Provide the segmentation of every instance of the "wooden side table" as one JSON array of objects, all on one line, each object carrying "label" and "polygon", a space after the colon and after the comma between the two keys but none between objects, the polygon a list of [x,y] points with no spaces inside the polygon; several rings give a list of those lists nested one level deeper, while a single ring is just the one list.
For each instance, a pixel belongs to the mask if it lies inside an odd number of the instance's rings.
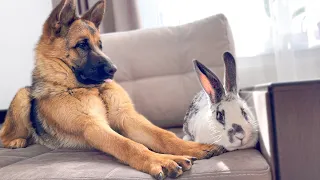
[{"label": "wooden side table", "polygon": [[280,180],[311,180],[320,178],[320,80],[306,81],[282,83],[274,83],[245,88],[240,91],[240,96],[247,100],[250,106],[253,107],[260,126],[260,145],[261,151],[269,163],[272,168],[273,175],[273,179]]}]

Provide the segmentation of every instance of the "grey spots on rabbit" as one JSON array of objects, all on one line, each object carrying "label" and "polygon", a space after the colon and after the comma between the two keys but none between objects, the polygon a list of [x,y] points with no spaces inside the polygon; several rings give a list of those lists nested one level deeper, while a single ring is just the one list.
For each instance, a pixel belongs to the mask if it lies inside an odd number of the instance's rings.
[{"label": "grey spots on rabbit", "polygon": [[234,138],[234,133],[233,129],[229,129],[231,130],[228,130],[228,135],[230,144],[231,143],[235,142],[234,141],[233,136]]},{"label": "grey spots on rabbit", "polygon": [[194,114],[195,113],[190,111],[191,108],[188,109],[190,110],[188,110],[186,115],[184,119],[183,128],[183,130],[185,133],[186,134],[190,137],[190,140],[194,141],[194,137],[191,132],[190,133],[188,126],[189,128],[189,123],[188,119],[191,119],[189,118],[190,114]]},{"label": "grey spots on rabbit", "polygon": [[194,114],[198,113],[199,109],[198,107],[195,107],[192,114]]},{"label": "grey spots on rabbit", "polygon": [[244,108],[240,108],[241,110],[241,112],[244,118],[248,121],[248,117],[246,111],[245,113]]},{"label": "grey spots on rabbit", "polygon": [[243,136],[241,139],[235,136],[237,135],[235,134],[240,134],[244,135],[244,133],[245,133],[243,129],[240,125],[233,123],[232,126],[232,128],[228,130],[228,132],[229,142],[232,143],[234,142],[234,138],[237,138],[241,140],[242,140]]},{"label": "grey spots on rabbit", "polygon": [[223,100],[229,102],[230,102],[236,99],[237,98],[233,95],[235,94],[228,94],[228,96],[227,94]]},{"label": "grey spots on rabbit", "polygon": [[[202,97],[202,92],[199,92],[199,94],[198,92],[192,101],[189,107],[187,112],[186,113],[185,117],[192,117],[194,114],[198,113],[199,109],[199,108],[196,104],[200,101],[203,96]],[[186,122],[186,118],[185,119]]]},{"label": "grey spots on rabbit", "polygon": [[240,125],[233,123],[232,126],[233,130],[234,128],[235,133],[244,133],[244,131],[242,127]]},{"label": "grey spots on rabbit", "polygon": [[194,103],[193,101],[193,103],[191,103],[190,107],[192,107],[192,109],[189,109],[189,111],[187,113],[188,116],[192,116],[197,113],[198,113],[199,109],[199,107],[198,106],[194,106],[195,101]]},{"label": "grey spots on rabbit", "polygon": [[188,122],[185,122],[183,126],[183,130],[185,134],[187,134],[190,138],[191,141],[194,141],[195,139],[191,132],[189,131],[188,126]]},{"label": "grey spots on rabbit", "polygon": [[219,108],[221,104],[219,104],[216,109],[216,120],[224,126],[225,126],[225,112],[222,108],[222,110],[219,110]]},{"label": "grey spots on rabbit", "polygon": [[189,121],[193,116],[199,112],[199,108],[200,108],[198,104],[204,96],[203,95],[203,91],[198,92],[192,101],[187,111],[185,116],[183,125],[183,129],[186,134],[190,136],[191,140],[194,141],[194,136],[190,132],[188,128],[189,126]]}]

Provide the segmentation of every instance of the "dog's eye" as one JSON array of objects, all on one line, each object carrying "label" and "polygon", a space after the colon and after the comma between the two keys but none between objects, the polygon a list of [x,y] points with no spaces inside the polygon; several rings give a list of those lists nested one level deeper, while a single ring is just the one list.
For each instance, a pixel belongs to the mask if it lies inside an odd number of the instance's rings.
[{"label": "dog's eye", "polygon": [[219,122],[223,125],[225,125],[225,111],[224,110],[220,111],[217,110],[216,113],[216,118],[218,122]]},{"label": "dog's eye", "polygon": [[247,113],[243,110],[245,109],[241,108],[241,112],[243,116],[247,121],[248,119]]},{"label": "dog's eye", "polygon": [[79,41],[76,45],[76,46],[74,47],[79,48],[83,50],[88,50],[89,48],[88,40],[86,39]]},{"label": "dog's eye", "polygon": [[100,39],[99,41],[99,47],[101,51],[102,49],[102,43]]}]

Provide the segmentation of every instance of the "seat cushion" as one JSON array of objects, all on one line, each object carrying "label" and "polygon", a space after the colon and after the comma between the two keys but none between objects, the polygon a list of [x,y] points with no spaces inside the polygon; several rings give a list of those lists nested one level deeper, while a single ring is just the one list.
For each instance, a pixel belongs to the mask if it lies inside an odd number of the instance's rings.
[{"label": "seat cushion", "polygon": [[[39,145],[33,145],[26,148],[13,150],[9,149],[0,148],[0,180],[54,180],[58,179],[69,180],[92,180],[115,179],[152,179],[150,175],[138,171],[120,163],[114,158],[98,151],[64,149],[50,150],[43,146]],[[209,179],[220,180],[218,179],[231,180],[270,180],[271,176],[269,166],[259,152],[254,149],[243,150],[231,152],[209,159],[196,161],[191,170],[183,174],[179,179],[201,179],[205,180]],[[174,132],[181,138],[182,132],[181,128],[169,129]]]}]

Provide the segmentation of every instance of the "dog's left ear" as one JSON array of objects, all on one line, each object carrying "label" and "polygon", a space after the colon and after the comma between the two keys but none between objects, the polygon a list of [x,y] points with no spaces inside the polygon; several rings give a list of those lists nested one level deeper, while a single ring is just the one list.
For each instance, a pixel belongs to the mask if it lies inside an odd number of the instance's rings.
[{"label": "dog's left ear", "polygon": [[46,31],[52,36],[64,36],[67,32],[68,27],[77,19],[76,12],[75,14],[76,9],[75,0],[62,0],[58,5],[51,13],[46,22],[48,28],[45,28],[45,32]]},{"label": "dog's left ear", "polygon": [[103,18],[105,10],[105,0],[100,0],[89,10],[81,17],[82,19],[90,21],[94,23],[97,28],[99,28],[99,26]]}]

